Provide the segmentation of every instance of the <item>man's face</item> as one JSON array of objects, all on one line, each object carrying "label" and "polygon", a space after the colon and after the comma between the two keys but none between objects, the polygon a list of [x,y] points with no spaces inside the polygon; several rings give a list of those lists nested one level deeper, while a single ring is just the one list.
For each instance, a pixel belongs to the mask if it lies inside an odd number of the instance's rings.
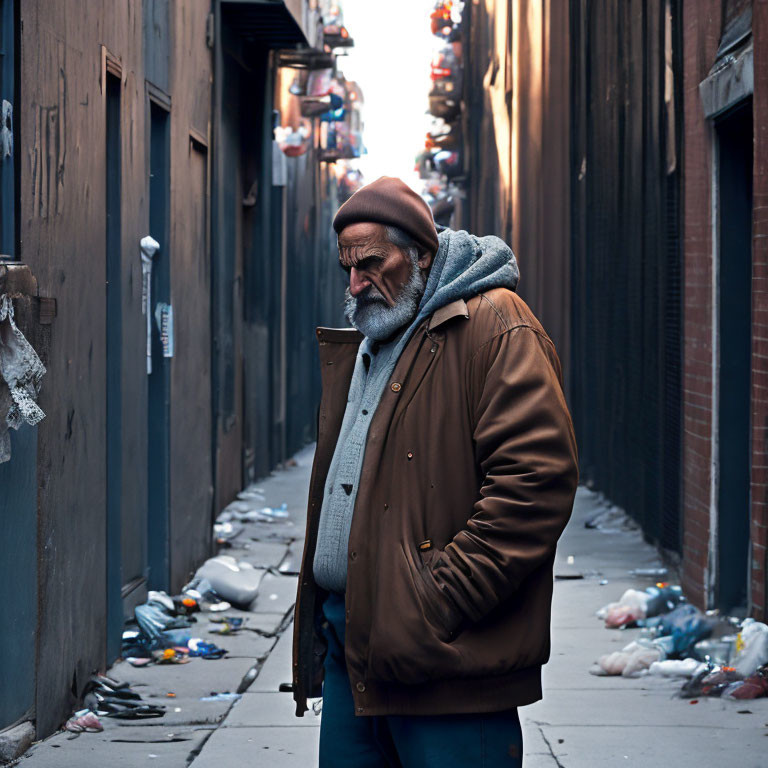
[{"label": "man's face", "polygon": [[361,222],[350,225],[343,229],[338,238],[340,264],[349,275],[346,308],[347,316],[351,323],[368,337],[378,340],[385,340],[414,317],[426,282],[425,271],[431,262],[431,254],[416,258],[387,240],[385,225],[375,223]]}]

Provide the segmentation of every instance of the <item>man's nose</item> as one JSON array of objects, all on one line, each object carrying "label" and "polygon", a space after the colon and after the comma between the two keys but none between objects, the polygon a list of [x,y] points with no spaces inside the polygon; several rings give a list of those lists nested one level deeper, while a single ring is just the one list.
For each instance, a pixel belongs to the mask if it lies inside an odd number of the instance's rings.
[{"label": "man's nose", "polygon": [[350,283],[349,287],[350,293],[353,297],[356,297],[371,285],[371,281],[365,277],[353,266],[350,271]]}]

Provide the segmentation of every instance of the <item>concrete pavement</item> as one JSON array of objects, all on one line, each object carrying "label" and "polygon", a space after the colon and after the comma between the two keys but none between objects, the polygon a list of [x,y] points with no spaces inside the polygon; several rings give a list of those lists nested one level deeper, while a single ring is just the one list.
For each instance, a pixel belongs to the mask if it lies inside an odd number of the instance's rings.
[{"label": "concrete pavement", "polygon": [[[544,670],[545,700],[522,710],[526,768],[600,768],[656,765],[765,767],[768,729],[768,699],[742,703],[701,698],[696,705],[674,697],[680,682],[653,678],[628,679],[591,677],[587,670],[599,655],[621,648],[637,635],[637,630],[606,630],[593,614],[598,607],[619,597],[626,588],[648,586],[656,579],[631,577],[629,569],[661,566],[655,550],[643,542],[637,530],[589,530],[583,523],[604,505],[599,496],[580,488],[573,517],[560,543],[556,574],[582,574],[582,579],[555,580],[551,661]],[[62,733],[34,747],[20,763],[31,768],[50,766],[142,766],[156,761],[166,767],[223,768],[246,765],[294,768],[316,766],[320,717],[312,711],[296,719],[290,694],[277,692],[280,683],[291,680],[291,615],[298,565],[304,537],[304,506],[311,465],[311,449],[296,456],[296,464],[259,483],[269,507],[287,503],[291,518],[286,523],[248,524],[229,553],[260,566],[268,566],[256,603],[247,614],[250,631],[216,641],[231,651],[227,658],[217,661],[195,660],[188,665],[135,669],[123,663],[112,670],[113,676],[130,681],[149,701],[160,701],[170,708],[165,718],[138,724],[124,724],[105,718],[105,734],[83,734],[74,740]],[[252,667],[259,673],[242,697],[235,703],[199,701],[212,692],[234,691]]]}]

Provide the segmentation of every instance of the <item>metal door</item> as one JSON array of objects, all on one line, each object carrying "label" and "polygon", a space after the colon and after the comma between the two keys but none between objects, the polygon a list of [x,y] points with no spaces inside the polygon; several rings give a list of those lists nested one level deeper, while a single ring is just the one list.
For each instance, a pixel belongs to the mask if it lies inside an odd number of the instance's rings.
[{"label": "metal door", "polygon": [[751,371],[752,189],[753,155],[752,102],[748,101],[716,122],[718,150],[719,222],[719,344],[718,455],[719,472],[718,493],[718,569],[717,602],[722,611],[746,610],[749,554],[750,489],[751,446],[750,391]]},{"label": "metal door", "polygon": [[169,574],[170,446],[170,359],[164,349],[158,324],[158,305],[171,305],[171,281],[169,243],[170,150],[169,113],[153,101],[150,105],[150,177],[149,182],[150,234],[161,245],[153,263],[150,317],[152,330],[152,371],[149,375],[148,409],[148,522],[149,589],[168,590]]}]

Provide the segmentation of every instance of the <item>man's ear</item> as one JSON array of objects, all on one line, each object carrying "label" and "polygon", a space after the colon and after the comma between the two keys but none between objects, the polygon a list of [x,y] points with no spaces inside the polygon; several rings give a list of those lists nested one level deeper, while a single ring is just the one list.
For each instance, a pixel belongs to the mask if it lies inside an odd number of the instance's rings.
[{"label": "man's ear", "polygon": [[417,263],[420,269],[425,270],[429,269],[431,265],[433,259],[433,255],[429,252],[425,252],[420,255]]}]

